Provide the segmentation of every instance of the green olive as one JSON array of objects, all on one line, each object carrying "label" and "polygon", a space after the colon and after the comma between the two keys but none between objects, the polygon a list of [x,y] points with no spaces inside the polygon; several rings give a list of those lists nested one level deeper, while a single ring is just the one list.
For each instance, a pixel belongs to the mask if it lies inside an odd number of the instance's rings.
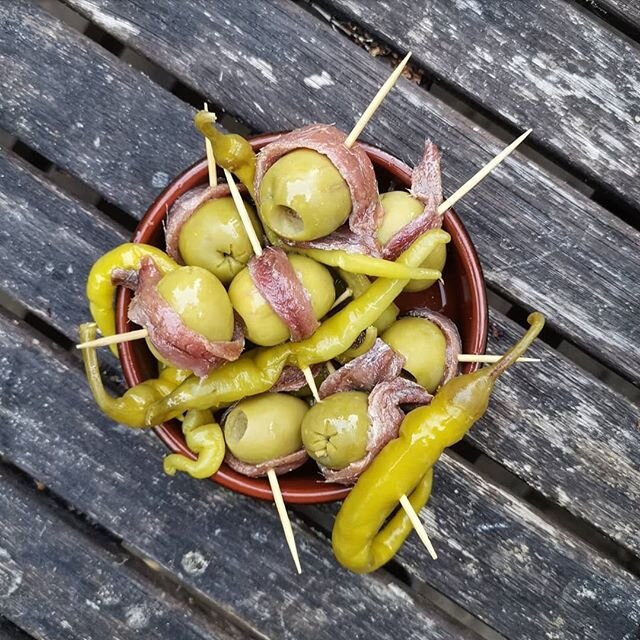
[{"label": "green olive", "polygon": [[[223,284],[228,284],[232,279],[248,262],[253,255],[252,247],[232,198],[230,196],[207,201],[189,218],[180,231],[179,242],[179,252],[186,265],[203,267],[218,277]],[[252,205],[245,202],[253,227],[260,234],[260,225]]]},{"label": "green olive", "polygon": [[200,267],[194,267],[189,266],[179,268],[164,275],[157,286],[158,292],[180,316],[186,326],[211,341],[226,341],[231,340],[234,328],[233,309],[228,295],[218,278],[208,271]]},{"label": "green olive", "polygon": [[153,356],[158,362],[166,366],[170,367],[174,367],[169,361],[159,354],[159,353],[149,338],[147,337],[145,340],[148,348]]},{"label": "green olive", "polygon": [[310,407],[302,400],[284,393],[266,393],[240,401],[227,415],[224,425],[225,440],[230,451],[237,459],[250,464],[258,464],[279,458],[298,451],[302,448],[301,424]]},{"label": "green olive", "polygon": [[330,310],[335,300],[335,284],[330,272],[325,266],[308,257],[296,254],[290,254],[289,259],[297,276],[301,281],[304,287],[309,293],[311,300],[311,305],[316,319],[319,320]]},{"label": "green olive", "polygon": [[[378,241],[384,246],[394,235],[410,222],[423,213],[425,205],[405,191],[393,191],[381,195],[380,200],[384,213],[381,226],[378,230]],[[432,268],[442,272],[446,259],[446,245],[442,244],[438,246],[420,266],[424,268]],[[437,280],[411,280],[404,290],[408,292],[416,292],[425,290],[433,285]]]},{"label": "green olive", "polygon": [[[444,244],[439,244],[436,247],[421,265],[421,267],[433,269],[442,272],[444,268],[447,256],[447,246]],[[436,282],[435,278],[434,280],[411,280],[403,290],[407,292],[417,292],[425,290],[432,286]]]},{"label": "green olive", "polygon": [[368,414],[368,397],[366,393],[358,391],[349,391],[334,394],[315,405],[308,411],[302,423],[302,440],[307,453],[320,464],[334,470],[342,469],[350,464],[363,458],[366,454],[370,422]]},{"label": "green olive", "polygon": [[[229,289],[229,295],[232,305],[244,321],[248,339],[259,346],[272,346],[286,341],[290,336],[289,328],[274,311],[255,286],[248,269],[244,269],[234,277]],[[297,276],[310,296],[314,316],[319,320],[329,311],[335,299],[335,289],[333,280],[327,268],[313,260],[293,253],[289,259]]]},{"label": "green olive", "polygon": [[446,362],[446,353],[447,341],[439,327],[431,321],[421,318],[406,317],[397,321],[380,336],[388,345],[405,358],[404,369],[410,373],[421,386],[431,393],[435,391],[443,378]]},{"label": "green olive", "polygon": [[325,236],[335,230],[346,221],[352,208],[351,195],[347,184],[337,169],[326,156],[310,149],[298,149],[288,153],[278,160],[265,174],[260,185],[259,197],[260,203],[259,212],[266,225],[283,237],[297,241],[309,241]]}]

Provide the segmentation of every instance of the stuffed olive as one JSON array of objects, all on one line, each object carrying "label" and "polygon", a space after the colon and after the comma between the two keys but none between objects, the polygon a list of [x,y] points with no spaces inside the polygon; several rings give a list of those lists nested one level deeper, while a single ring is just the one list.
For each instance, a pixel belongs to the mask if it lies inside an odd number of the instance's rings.
[{"label": "stuffed olive", "polygon": [[311,408],[302,420],[302,440],[307,453],[317,462],[327,468],[336,470],[345,468],[350,464],[362,459],[366,454],[370,421],[368,414],[368,394],[360,391],[347,391],[333,394]]},{"label": "stuffed olive", "polygon": [[286,456],[302,449],[301,424],[309,408],[303,400],[284,393],[265,393],[239,402],[228,414],[224,423],[224,434],[227,447],[236,458],[245,463],[256,465]]},{"label": "stuffed olive", "polygon": [[386,343],[405,358],[404,369],[412,375],[419,384],[431,393],[435,391],[443,378],[446,365],[447,339],[441,330],[435,323],[423,318],[413,317],[405,317],[397,321],[380,336]]},{"label": "stuffed olive", "polygon": [[282,237],[296,241],[310,241],[327,235],[345,223],[352,209],[351,195],[348,185],[328,157],[314,150],[302,148],[289,152],[278,160],[267,170],[260,185],[259,200],[259,213],[266,225]]},{"label": "stuffed olive", "polygon": [[[424,212],[424,204],[405,191],[392,191],[381,195],[380,200],[384,213],[381,225],[378,229],[377,237],[379,242],[384,245],[405,226]],[[444,267],[446,260],[446,244],[439,244],[420,266],[441,271]],[[411,280],[404,290],[408,292],[416,292],[425,290],[434,284],[435,280]]]},{"label": "stuffed olive", "polygon": [[[283,342],[290,338],[290,330],[286,323],[279,317],[260,292],[253,281],[250,271],[247,267],[236,275],[229,288],[229,297],[234,308],[244,321],[247,338],[257,345],[264,346],[272,346]],[[292,253],[288,257],[297,277],[309,295],[313,314],[318,321],[329,311],[335,300],[335,288],[332,276],[326,267],[309,258]]]},{"label": "stuffed olive", "polygon": [[[233,278],[248,262],[253,255],[252,247],[232,198],[229,196],[207,201],[196,210],[181,228],[178,243],[180,255],[186,265],[202,267],[217,276],[224,285],[229,284]],[[244,202],[256,233],[260,234],[260,225],[252,205]]]}]

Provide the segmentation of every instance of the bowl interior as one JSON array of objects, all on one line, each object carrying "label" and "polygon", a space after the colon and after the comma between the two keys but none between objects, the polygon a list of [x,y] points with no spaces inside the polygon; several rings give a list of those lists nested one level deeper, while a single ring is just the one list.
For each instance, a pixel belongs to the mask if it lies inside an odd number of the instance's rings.
[{"label": "bowl interior", "polygon": [[[483,353],[486,345],[488,318],[485,285],[479,260],[466,230],[457,215],[451,210],[445,215],[443,227],[451,236],[442,283],[437,283],[425,292],[404,294],[396,302],[403,309],[425,306],[443,313],[454,321],[459,329],[464,353]],[[188,169],[169,185],[153,203],[138,226],[132,241],[157,246],[164,250],[163,223],[166,213],[178,197],[195,186],[206,183],[208,176],[207,161],[203,159]],[[284,499],[291,503],[319,503],[342,499],[350,492],[348,487],[324,482],[312,462],[299,469],[279,478]],[[132,386],[157,375],[155,360],[143,341],[120,343],[119,352],[126,383]],[[393,189],[406,189],[410,187],[411,168],[387,153],[368,145],[362,144],[374,164],[381,193]],[[261,499],[272,500],[272,494],[266,478],[247,478],[224,465],[211,479],[233,490]],[[177,420],[154,427],[155,432],[170,449],[193,458],[192,454],[187,448]],[[127,311],[131,297],[130,291],[120,287],[117,294],[116,309],[117,332],[124,332],[137,328],[128,320]],[[279,133],[261,135],[250,140],[255,151],[277,138]],[[478,365],[464,364],[462,370],[466,373],[475,369]]]}]

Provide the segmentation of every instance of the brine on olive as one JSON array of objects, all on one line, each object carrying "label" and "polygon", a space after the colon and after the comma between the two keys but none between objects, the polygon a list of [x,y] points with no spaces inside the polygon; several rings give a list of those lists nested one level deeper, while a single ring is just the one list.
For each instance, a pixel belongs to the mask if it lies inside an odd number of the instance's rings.
[{"label": "brine on olive", "polygon": [[[377,237],[380,244],[384,245],[406,225],[423,213],[425,205],[405,191],[392,191],[381,195],[380,200],[384,213],[381,225],[378,230]],[[441,271],[444,267],[446,260],[446,244],[439,244],[420,266]],[[436,280],[411,280],[407,285],[404,290],[408,292],[416,292],[425,290],[433,285]]]},{"label": "brine on olive", "polygon": [[338,170],[326,156],[311,149],[298,149],[288,153],[275,162],[265,174],[261,182],[259,192],[259,213],[266,225],[282,237],[297,241],[307,241],[316,239],[327,235],[345,223],[351,211],[352,203],[349,187]]},{"label": "brine on olive", "polygon": [[230,341],[233,335],[234,323],[234,315],[230,299],[223,285],[217,277],[205,269],[195,266],[185,266],[172,271],[163,276],[157,285],[157,290],[160,295],[179,315],[186,326],[211,341]]},{"label": "brine on olive", "polygon": [[349,391],[333,394],[309,409],[302,422],[302,440],[306,451],[314,460],[325,467],[335,470],[343,469],[352,463],[362,459],[366,454],[370,422],[368,414],[368,394],[358,391]]},{"label": "brine on olive", "polygon": [[412,375],[418,383],[431,393],[437,389],[444,374],[446,363],[446,355],[447,341],[445,336],[436,324],[423,318],[407,317],[397,321],[380,336],[388,345],[405,358],[404,369]]},{"label": "brine on olive", "polygon": [[248,464],[260,464],[286,456],[302,449],[301,424],[310,407],[303,400],[284,393],[267,393],[241,400],[228,414],[224,423],[224,436],[228,448],[237,459]]},{"label": "brine on olive", "polygon": [[[229,288],[229,297],[233,306],[245,323],[247,339],[260,346],[273,346],[286,341],[290,336],[289,328],[274,311],[256,287],[247,267],[236,275]],[[291,253],[289,260],[297,276],[309,295],[314,316],[319,320],[329,311],[335,300],[335,288],[332,276],[326,267],[307,257]]]},{"label": "brine on olive", "polygon": [[[186,265],[202,267],[217,276],[224,285],[228,284],[239,271],[246,266],[253,254],[252,246],[232,198],[229,196],[207,201],[185,222],[180,231],[178,243],[180,255]],[[260,234],[260,224],[252,206],[245,202],[252,224],[257,233]]]}]

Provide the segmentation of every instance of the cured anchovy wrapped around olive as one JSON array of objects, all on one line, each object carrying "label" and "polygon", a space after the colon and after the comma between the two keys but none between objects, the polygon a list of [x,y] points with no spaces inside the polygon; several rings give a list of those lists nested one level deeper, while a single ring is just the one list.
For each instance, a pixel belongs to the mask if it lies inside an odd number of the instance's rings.
[{"label": "cured anchovy wrapped around olive", "polygon": [[444,315],[428,309],[414,309],[391,325],[382,335],[382,339],[404,358],[403,368],[415,378],[417,382],[431,393],[454,377],[459,373],[458,355],[462,352],[460,335],[454,323]]},{"label": "cured anchovy wrapped around olive", "polygon": [[[218,277],[223,284],[228,284],[239,271],[245,267],[254,254],[251,244],[232,198],[227,184],[221,183],[214,187],[204,186],[195,187],[180,197],[171,208],[168,215],[165,231],[167,253],[178,263],[205,268]],[[253,226],[258,234],[261,230],[259,221],[252,206],[245,200],[245,205]],[[247,190],[240,186],[241,192],[245,194]]]},{"label": "cured anchovy wrapped around olive", "polygon": [[[135,294],[128,310],[129,319],[147,329],[149,345],[161,359],[176,367],[193,371],[198,376],[203,377],[223,363],[238,359],[244,347],[244,339],[240,323],[235,319],[232,307],[224,287],[214,275],[198,267],[181,267],[163,276],[151,258],[144,257],[136,279]],[[115,275],[122,277],[122,273]]]},{"label": "cured anchovy wrapped around olive", "polygon": [[382,252],[385,258],[394,260],[419,236],[431,229],[441,227],[443,216],[437,213],[437,208],[443,201],[440,166],[440,153],[436,145],[430,141],[426,141],[421,162],[413,169],[410,192],[394,191],[382,194],[380,198],[384,213],[381,223],[377,230],[378,240],[383,246]]},{"label": "cured anchovy wrapped around olive", "polygon": [[[254,189],[260,215],[266,225],[290,243],[325,248],[367,247],[369,251],[379,252],[374,234],[382,218],[382,211],[378,198],[377,182],[371,161],[364,150],[357,145],[349,149],[344,143],[347,135],[331,125],[316,124],[301,128],[284,135],[262,149],[257,157]],[[338,235],[331,235],[340,229]]]},{"label": "cured anchovy wrapped around olive", "polygon": [[288,256],[279,248],[267,247],[262,254],[251,259],[247,268],[238,273],[229,287],[229,296],[233,306],[244,322],[248,339],[261,346],[271,346],[282,343],[288,339],[299,340],[310,336],[319,325],[318,320],[328,312],[335,299],[335,288],[332,277],[326,267],[307,257],[293,254]]},{"label": "cured anchovy wrapped around olive", "polygon": [[302,438],[307,452],[317,462],[322,473],[327,481],[349,485],[353,484],[387,442],[396,437],[404,415],[400,408],[400,404],[427,404],[432,396],[416,383],[399,377],[405,359],[378,338],[372,348],[366,353],[352,360],[327,378],[320,387],[320,395],[324,400],[310,409],[302,423]]}]

